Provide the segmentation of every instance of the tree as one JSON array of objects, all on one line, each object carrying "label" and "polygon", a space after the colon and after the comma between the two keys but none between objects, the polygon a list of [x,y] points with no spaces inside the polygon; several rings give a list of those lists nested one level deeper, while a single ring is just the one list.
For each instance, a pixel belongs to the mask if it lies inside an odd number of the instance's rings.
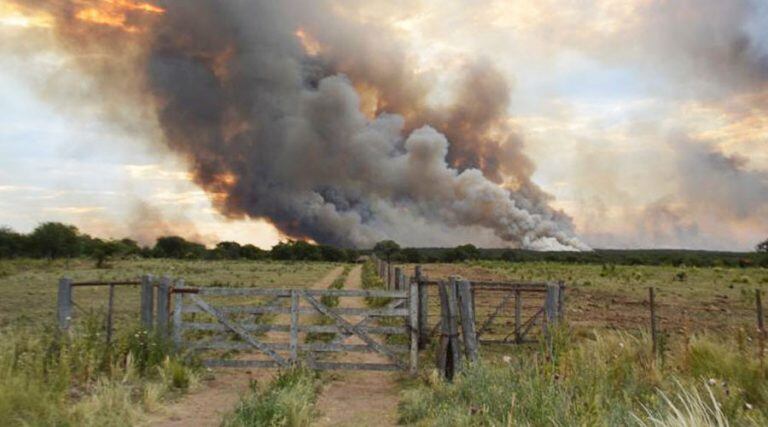
[{"label": "tree", "polygon": [[392,256],[400,251],[400,247],[397,243],[392,240],[384,240],[376,243],[373,249],[374,253],[375,253],[385,258],[390,263]]},{"label": "tree", "polygon": [[760,243],[756,246],[756,251],[759,252],[768,253],[768,239],[766,239],[766,240]]},{"label": "tree", "polygon": [[322,259],[322,255],[318,246],[309,243],[301,240],[297,241],[289,240],[288,241],[279,243],[272,248],[270,254],[273,259],[278,260],[302,260],[317,261]]},{"label": "tree", "polygon": [[346,254],[344,250],[333,246],[327,245],[320,245],[319,248],[322,260],[332,262],[340,262],[346,260]]},{"label": "tree", "polygon": [[189,258],[187,259],[201,258],[205,253],[205,246],[198,243],[190,242],[179,236],[165,236],[157,239],[155,246],[153,249],[153,255],[156,257],[179,258]]},{"label": "tree", "polygon": [[241,256],[246,259],[251,260],[257,260],[266,258],[268,256],[268,252],[261,249],[251,244],[246,244],[241,247],[240,252]]},{"label": "tree", "polygon": [[5,227],[0,227],[0,258],[10,258],[24,255],[27,244],[25,236],[12,230],[12,229]]},{"label": "tree", "polygon": [[239,259],[241,256],[241,252],[242,248],[240,244],[236,242],[232,241],[225,241],[217,244],[216,248],[215,250],[219,252],[221,256],[226,259]]},{"label": "tree", "polygon": [[478,259],[480,256],[480,252],[478,248],[471,244],[465,244],[449,250],[444,254],[444,260],[447,262],[453,262]]},{"label": "tree", "polygon": [[73,257],[80,254],[80,241],[77,228],[73,226],[55,222],[47,222],[38,226],[30,235],[30,243],[35,253],[39,256],[51,259],[62,257]]},{"label": "tree", "polygon": [[413,248],[404,248],[400,253],[401,258],[405,261],[409,263],[418,263],[422,262],[422,258],[421,254],[417,249]]}]

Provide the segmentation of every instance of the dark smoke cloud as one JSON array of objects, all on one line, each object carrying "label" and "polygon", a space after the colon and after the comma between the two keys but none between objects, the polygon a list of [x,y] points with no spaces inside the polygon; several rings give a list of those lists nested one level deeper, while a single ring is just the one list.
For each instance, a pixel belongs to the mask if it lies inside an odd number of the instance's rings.
[{"label": "dark smoke cloud", "polygon": [[[354,43],[366,33],[362,27],[329,44],[335,51],[313,59],[304,52],[294,33],[298,26],[309,22],[304,6],[316,12],[311,23],[320,38],[338,23],[332,20],[320,31],[320,18],[337,19],[318,3],[257,1],[161,1],[166,12],[138,35],[124,35],[116,29],[104,29],[96,51],[104,54],[112,39],[140,38],[147,49],[132,55],[127,66],[116,51],[108,52],[104,66],[93,69],[87,57],[79,64],[105,86],[126,71],[149,95],[168,146],[188,160],[196,182],[210,194],[218,210],[231,217],[267,218],[286,234],[339,245],[369,246],[379,239],[392,238],[413,246],[471,241],[543,249],[588,249],[573,233],[567,216],[548,207],[549,198],[529,179],[534,167],[521,151],[522,143],[505,125],[510,86],[491,65],[479,61],[468,67],[454,104],[441,108],[427,107],[422,83],[407,78],[407,64],[394,62],[396,48],[372,62]],[[384,102],[374,119],[364,116],[355,86],[361,82],[377,88]],[[72,43],[83,35],[67,8],[56,7],[60,36]],[[400,76],[379,75],[393,65]],[[509,177],[506,188],[498,183]]]}]

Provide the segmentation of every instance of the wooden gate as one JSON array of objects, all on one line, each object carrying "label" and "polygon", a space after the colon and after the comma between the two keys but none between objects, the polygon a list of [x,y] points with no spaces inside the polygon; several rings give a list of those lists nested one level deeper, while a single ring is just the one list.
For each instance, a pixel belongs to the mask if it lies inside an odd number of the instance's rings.
[{"label": "wooden gate", "polygon": [[[480,344],[521,344],[538,342],[548,334],[548,330],[563,319],[565,287],[562,283],[508,282],[494,282],[470,281],[472,312],[474,316],[476,334]],[[423,278],[417,269],[419,289],[419,337],[422,349],[435,336],[441,332],[441,305],[437,290],[440,282]],[[455,276],[451,282],[457,282],[463,280]]]},{"label": "wooden gate", "polygon": [[[202,364],[212,367],[285,367],[299,363],[318,370],[373,370],[377,371],[408,370],[415,372],[417,368],[417,289],[415,284],[407,290],[395,291],[384,290],[223,288],[213,287],[187,288],[179,284],[172,290],[174,302],[174,340],[176,347],[207,355]],[[377,354],[376,363],[351,361],[349,355],[362,352]],[[352,298],[367,299],[374,307],[345,307],[342,302]]]}]

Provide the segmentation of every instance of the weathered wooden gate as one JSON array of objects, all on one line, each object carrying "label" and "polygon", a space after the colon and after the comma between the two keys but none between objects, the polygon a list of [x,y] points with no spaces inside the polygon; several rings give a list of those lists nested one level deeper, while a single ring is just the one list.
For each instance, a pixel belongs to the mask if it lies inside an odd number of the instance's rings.
[{"label": "weathered wooden gate", "polygon": [[[172,291],[174,302],[173,314],[174,340],[178,348],[205,353],[210,357],[203,359],[204,365],[223,367],[286,367],[300,362],[316,370],[408,370],[415,372],[417,368],[417,289],[415,285],[407,290],[271,289],[210,287],[188,288],[179,283]],[[374,303],[375,307],[346,307],[340,302],[351,298],[364,298]],[[354,361],[349,355],[362,352],[377,354],[377,363]]]}]

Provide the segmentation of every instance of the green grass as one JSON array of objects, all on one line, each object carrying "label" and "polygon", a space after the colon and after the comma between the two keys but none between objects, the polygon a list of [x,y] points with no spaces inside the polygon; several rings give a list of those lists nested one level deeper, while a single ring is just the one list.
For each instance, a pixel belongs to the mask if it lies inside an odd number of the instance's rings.
[{"label": "green grass", "polygon": [[105,343],[99,316],[88,316],[75,323],[69,333],[64,334],[51,328],[3,328],[0,332],[0,418],[5,425],[132,425],[139,421],[145,412],[156,410],[162,400],[178,395],[197,383],[197,369],[182,364],[170,355],[170,348],[164,340],[136,328],[124,331],[109,346]]},{"label": "green grass", "polygon": [[225,418],[222,426],[229,427],[263,426],[276,427],[300,427],[309,426],[315,412],[314,405],[319,389],[320,383],[316,373],[304,368],[294,368],[282,372],[270,383],[262,387],[255,383],[251,385],[251,390],[240,402],[234,412]]},{"label": "green grass", "polygon": [[[260,287],[305,287],[321,278],[336,265],[327,263],[260,261],[221,261],[146,259],[112,261],[110,269],[96,269],[94,261],[86,259],[60,260],[53,261],[20,259],[22,260],[0,260],[0,325],[32,325],[55,319],[57,283],[60,277],[67,276],[75,281],[133,279],[139,278],[143,273],[158,276],[167,275],[173,278],[184,278],[186,286],[237,286]],[[139,288],[131,286],[116,287],[116,322],[135,319],[139,304]],[[105,310],[108,292],[107,287],[83,287],[74,289],[73,298],[76,304],[84,310]]]},{"label": "green grass", "polygon": [[[406,390],[400,406],[400,421],[405,424],[463,426],[486,425],[680,425],[722,425],[722,419],[734,425],[765,425],[768,421],[768,375],[752,351],[737,339],[729,340],[707,336],[692,337],[687,344],[671,348],[664,363],[651,356],[649,339],[618,332],[600,332],[584,338],[577,338],[560,331],[551,358],[537,348],[508,348],[508,354],[484,355],[483,363],[467,368],[451,383],[445,382],[434,373],[423,377],[421,384]],[[686,419],[698,422],[681,424]]]}]

